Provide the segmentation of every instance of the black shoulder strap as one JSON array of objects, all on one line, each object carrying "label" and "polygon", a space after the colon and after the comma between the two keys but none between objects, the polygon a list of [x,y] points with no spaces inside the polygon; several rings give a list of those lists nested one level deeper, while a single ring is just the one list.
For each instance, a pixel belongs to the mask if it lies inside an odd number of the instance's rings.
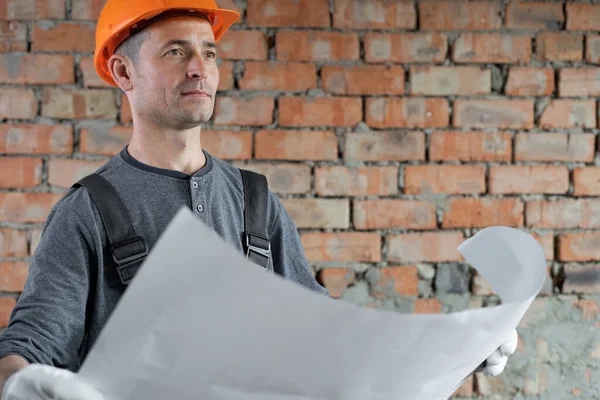
[{"label": "black shoulder strap", "polygon": [[268,184],[265,176],[249,170],[240,169],[244,187],[244,200],[245,198],[244,217],[245,228],[244,237],[245,252],[247,258],[257,264],[266,268],[271,255],[269,238],[267,231],[267,218]]},{"label": "black shoulder strap", "polygon": [[118,273],[122,283],[127,284],[131,281],[148,253],[148,249],[145,240],[135,232],[130,215],[121,200],[115,188],[100,175],[93,173],[83,178],[72,186],[75,187],[84,186],[90,194],[97,207],[103,222],[108,238],[111,253],[113,260],[116,264]]},{"label": "black shoulder strap", "polygon": [[[147,245],[144,239],[135,232],[130,215],[120,198],[115,188],[106,180],[98,174],[93,173],[83,178],[72,186],[76,187],[85,187],[90,194],[98,209],[107,233],[111,254],[116,266],[121,282],[127,284],[132,280],[148,253]],[[248,170],[240,169],[244,186],[244,234],[243,241],[246,257],[254,263],[267,268],[271,254],[267,228],[267,220],[268,184],[265,176]]]}]

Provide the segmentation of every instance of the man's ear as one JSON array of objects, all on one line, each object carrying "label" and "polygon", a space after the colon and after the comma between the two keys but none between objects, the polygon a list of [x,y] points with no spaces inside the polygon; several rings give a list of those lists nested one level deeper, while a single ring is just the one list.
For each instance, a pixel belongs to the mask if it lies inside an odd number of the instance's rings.
[{"label": "man's ear", "polygon": [[115,83],[120,87],[123,92],[125,92],[132,89],[133,85],[132,78],[132,69],[133,67],[130,60],[123,56],[117,54],[113,54],[108,62],[108,67]]}]

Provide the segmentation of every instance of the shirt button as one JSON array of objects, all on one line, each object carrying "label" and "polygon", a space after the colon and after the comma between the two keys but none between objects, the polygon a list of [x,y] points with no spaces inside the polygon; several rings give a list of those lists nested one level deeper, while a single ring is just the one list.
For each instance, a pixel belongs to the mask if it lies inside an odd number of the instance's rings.
[{"label": "shirt button", "polygon": [[203,206],[200,204],[197,205],[197,210],[200,212],[204,211],[203,210]]},{"label": "shirt button", "polygon": [[194,187],[192,188],[198,188],[198,183],[197,182],[193,182],[192,186]]}]

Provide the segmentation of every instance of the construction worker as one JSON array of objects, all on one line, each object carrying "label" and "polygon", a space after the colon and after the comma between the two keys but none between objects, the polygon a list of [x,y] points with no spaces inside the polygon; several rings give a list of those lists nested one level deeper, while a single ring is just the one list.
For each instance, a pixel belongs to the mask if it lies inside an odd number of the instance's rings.
[{"label": "construction worker", "polygon": [[[245,186],[240,170],[206,152],[201,146],[201,126],[211,118],[219,79],[217,63],[217,41],[240,16],[236,12],[219,8],[214,0],[108,0],[98,20],[94,60],[96,69],[102,79],[126,93],[131,107],[133,122],[133,133],[127,146],[95,172],[114,188],[119,195],[113,197],[114,207],[124,209],[141,240],[123,251],[149,250],[181,207],[188,207],[233,246],[246,254],[250,252],[241,239],[245,220]],[[126,287],[127,279],[119,268],[128,266],[120,255],[111,237],[90,186],[80,185],[69,190],[52,209],[45,224],[41,239],[33,257],[25,287],[11,315],[9,326],[0,339],[0,386],[3,400],[36,399],[61,399],[95,400],[103,398],[100,392],[81,381],[76,373]],[[265,268],[325,296],[327,292],[311,275],[296,227],[277,196],[269,191],[264,209],[255,211],[265,218],[269,243]],[[516,346],[516,336],[494,353],[483,371],[489,374],[500,373]]]}]

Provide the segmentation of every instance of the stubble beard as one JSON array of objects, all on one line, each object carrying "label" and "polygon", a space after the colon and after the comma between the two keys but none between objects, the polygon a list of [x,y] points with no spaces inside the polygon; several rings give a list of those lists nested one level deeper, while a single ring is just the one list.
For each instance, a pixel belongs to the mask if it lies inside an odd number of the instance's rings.
[{"label": "stubble beard", "polygon": [[[176,115],[172,116],[170,123],[175,125],[175,129],[191,129],[203,125],[211,119],[214,111],[214,102],[211,98],[211,104],[199,104],[197,109],[190,110],[188,104],[184,107],[182,106],[178,109]],[[166,116],[163,116],[163,119],[170,119]],[[164,121],[168,124],[170,121]],[[202,103],[209,103],[206,101]]]}]

